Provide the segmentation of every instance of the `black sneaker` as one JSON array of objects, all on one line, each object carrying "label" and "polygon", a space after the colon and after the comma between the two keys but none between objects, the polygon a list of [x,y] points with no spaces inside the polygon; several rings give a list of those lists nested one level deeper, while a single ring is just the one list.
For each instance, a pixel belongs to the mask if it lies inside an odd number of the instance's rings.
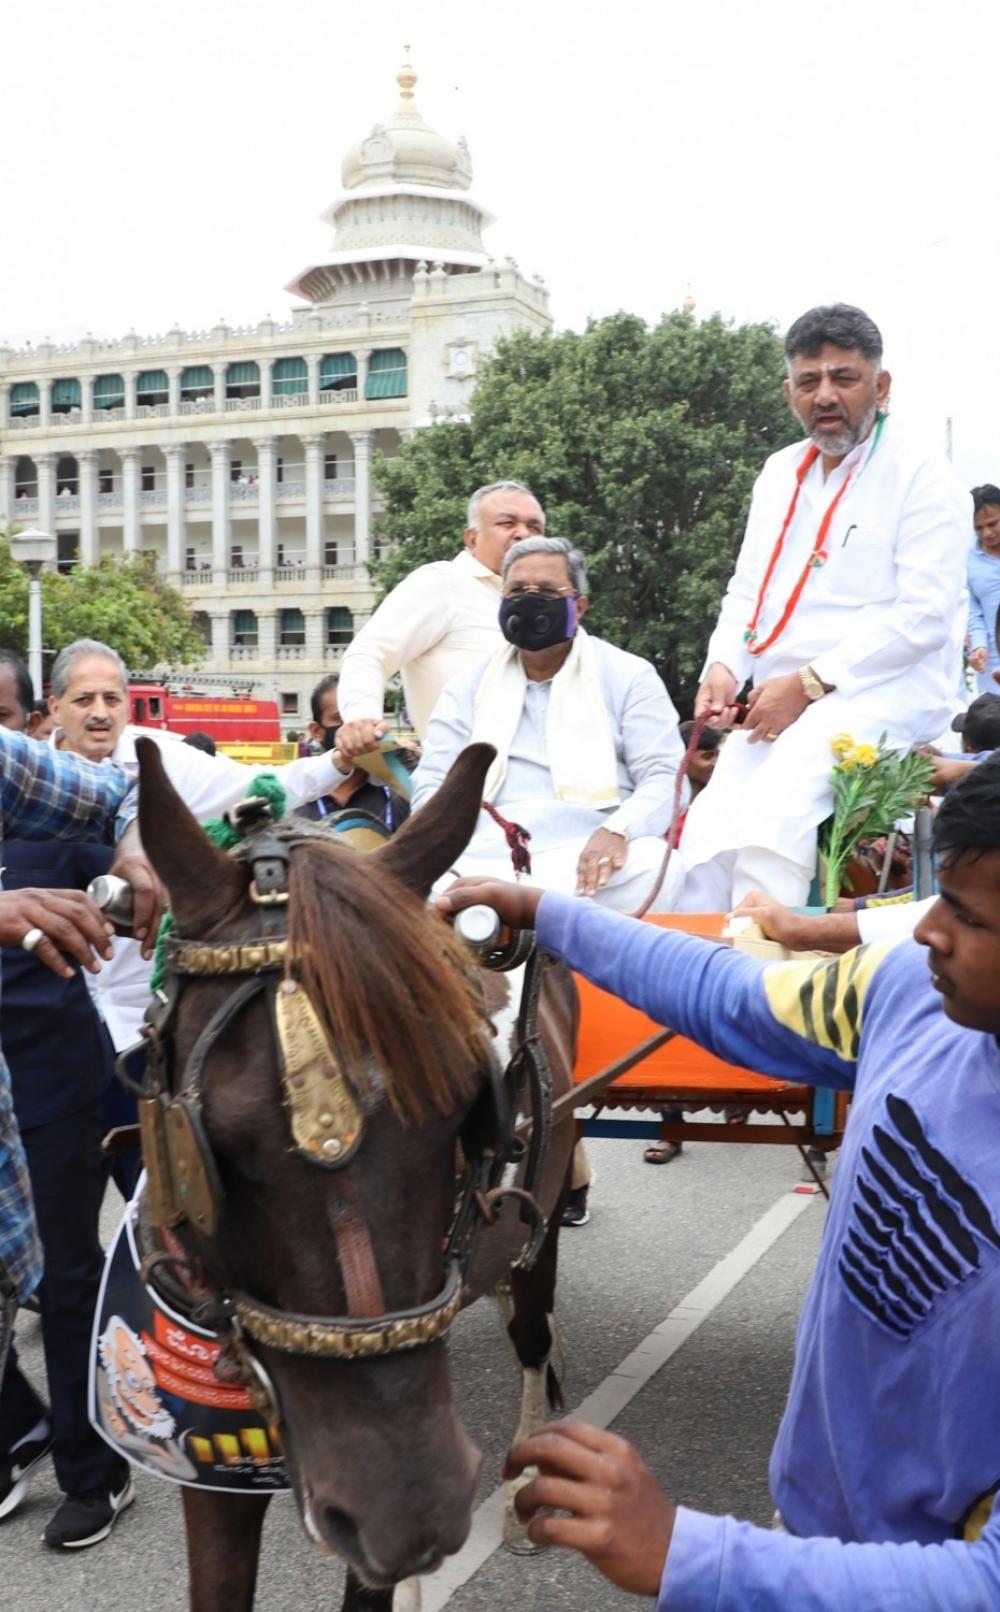
[{"label": "black sneaker", "polygon": [[99,1489],[75,1495],[66,1495],[43,1532],[44,1543],[55,1549],[76,1549],[94,1545],[108,1536],[119,1514],[134,1502],[135,1494],[130,1467],[125,1465],[124,1470]]},{"label": "black sneaker", "polygon": [[52,1446],[52,1431],[47,1431],[39,1437],[23,1441],[14,1452],[0,1458],[0,1520],[4,1519],[16,1509],[24,1498],[31,1473],[50,1453]]},{"label": "black sneaker", "polygon": [[582,1227],[590,1222],[590,1214],[587,1204],[589,1189],[589,1185],[571,1191],[562,1215],[561,1225],[571,1227]]}]

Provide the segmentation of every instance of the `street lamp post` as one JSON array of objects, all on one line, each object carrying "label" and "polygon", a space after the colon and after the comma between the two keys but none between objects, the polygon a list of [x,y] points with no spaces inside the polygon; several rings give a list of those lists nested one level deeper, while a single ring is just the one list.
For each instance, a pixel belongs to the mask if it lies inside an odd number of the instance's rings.
[{"label": "street lamp post", "polygon": [[12,533],[9,539],[10,550],[14,559],[25,566],[29,574],[29,669],[36,699],[41,699],[43,694],[42,627],[40,573],[43,566],[56,560],[57,540],[55,536],[34,528]]}]

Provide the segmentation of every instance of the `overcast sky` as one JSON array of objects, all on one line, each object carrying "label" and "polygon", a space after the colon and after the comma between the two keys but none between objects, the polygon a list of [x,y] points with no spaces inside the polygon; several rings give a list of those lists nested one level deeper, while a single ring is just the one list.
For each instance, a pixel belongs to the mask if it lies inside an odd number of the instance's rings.
[{"label": "overcast sky", "polygon": [[498,217],[486,245],[547,279],[558,326],[625,308],[653,320],[692,292],[699,313],[788,322],[811,303],[839,298],[863,304],[883,328],[897,416],[935,448],[952,416],[956,465],[965,481],[1000,480],[1000,294],[998,0],[845,0],[816,8],[801,0],[502,0],[3,0],[4,222],[0,255],[0,339],[145,333],[288,315],[287,279],[330,249],[330,231],[317,217],[339,192],[343,152],[394,109],[403,42],[412,43],[419,110],[441,132],[470,141],[474,195]]}]

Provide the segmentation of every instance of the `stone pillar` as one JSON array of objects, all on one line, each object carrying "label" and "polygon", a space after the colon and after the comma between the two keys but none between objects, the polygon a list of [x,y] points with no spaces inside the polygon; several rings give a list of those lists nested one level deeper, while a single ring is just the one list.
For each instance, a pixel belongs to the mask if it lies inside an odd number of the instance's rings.
[{"label": "stone pillar", "polygon": [[372,431],[350,432],[354,450],[355,501],[354,528],[354,561],[356,565],[367,564],[370,557],[370,466],[373,437]]},{"label": "stone pillar", "polygon": [[174,585],[179,585],[180,575],[184,568],[184,553],[186,537],[185,508],[185,469],[187,444],[173,444],[165,448],[167,490],[167,542],[166,569]]},{"label": "stone pillar", "polygon": [[273,392],[272,383],[272,368],[273,362],[270,356],[266,355],[259,362],[261,397],[260,404],[261,410],[271,409]]},{"label": "stone pillar", "polygon": [[314,673],[317,680],[322,673],[322,667],[324,647],[323,623],[325,618],[325,608],[312,608],[304,611],[305,625],[305,659],[307,667]]},{"label": "stone pillar", "polygon": [[125,389],[125,420],[132,420],[136,419],[136,381],[138,372],[134,369],[122,371],[122,376]]},{"label": "stone pillar", "polygon": [[33,456],[38,480],[38,514],[37,525],[43,532],[55,534],[56,497],[55,482],[55,456],[49,452]]},{"label": "stone pillar", "polygon": [[80,506],[80,559],[83,565],[90,566],[97,564],[99,557],[99,547],[97,517],[97,451],[85,449],[77,454]]},{"label": "stone pillar", "polygon": [[85,376],[81,382],[81,423],[88,425],[93,422],[93,398],[94,376]]},{"label": "stone pillar", "polygon": [[262,608],[255,599],[254,608],[256,609],[258,624],[258,656],[262,664],[271,670],[276,669],[277,653],[277,612],[272,608]]},{"label": "stone pillar", "polygon": [[227,440],[209,443],[212,466],[212,532],[213,579],[216,585],[225,585],[230,558],[230,445]]},{"label": "stone pillar", "polygon": [[259,554],[258,558],[259,576],[262,588],[270,588],[273,583],[273,571],[275,560],[276,522],[276,508],[275,499],[276,445],[273,438],[255,440],[254,445],[257,455],[258,524]]},{"label": "stone pillar", "polygon": [[230,615],[229,610],[219,612],[214,610],[211,614],[211,655],[214,662],[223,665],[229,664],[230,656]]},{"label": "stone pillar", "polygon": [[217,413],[223,413],[225,409],[226,393],[225,381],[226,365],[223,361],[215,365],[213,370],[214,386],[214,408]]},{"label": "stone pillar", "polygon": [[51,402],[51,396],[52,380],[46,377],[39,384],[39,406],[40,410],[39,419],[40,425],[46,428],[50,428],[52,419]]},{"label": "stone pillar", "polygon": [[320,581],[322,572],[324,531],[323,500],[324,462],[326,439],[322,434],[301,436],[305,454],[306,507],[306,566],[307,580]]},{"label": "stone pillar", "polygon": [[17,519],[16,504],[16,476],[17,454],[11,453],[0,459],[0,523],[6,526]]},{"label": "stone pillar", "polygon": [[123,551],[125,555],[135,554],[140,547],[140,522],[139,507],[141,448],[129,447],[120,451],[122,482],[123,537]]},{"label": "stone pillar", "polygon": [[308,353],[306,358],[308,373],[308,400],[311,407],[317,407],[319,403],[319,375],[320,355],[316,353]]},{"label": "stone pillar", "polygon": [[11,382],[0,380],[0,432],[6,431],[10,421],[10,400]]},{"label": "stone pillar", "polygon": [[359,402],[364,400],[368,375],[368,368],[372,349],[357,349],[355,356],[358,367],[357,374],[357,390]]},{"label": "stone pillar", "polygon": [[178,417],[180,408],[181,376],[182,371],[180,366],[173,366],[168,368],[168,399],[171,417]]}]

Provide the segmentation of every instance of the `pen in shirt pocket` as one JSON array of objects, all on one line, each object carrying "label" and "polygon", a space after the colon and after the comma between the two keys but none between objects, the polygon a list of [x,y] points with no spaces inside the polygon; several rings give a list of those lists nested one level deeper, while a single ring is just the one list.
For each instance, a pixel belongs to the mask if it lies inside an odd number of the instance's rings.
[{"label": "pen in shirt pocket", "polygon": [[853,523],[847,530],[842,541],[842,548],[846,547],[846,543],[851,535],[857,528],[857,524]]}]

